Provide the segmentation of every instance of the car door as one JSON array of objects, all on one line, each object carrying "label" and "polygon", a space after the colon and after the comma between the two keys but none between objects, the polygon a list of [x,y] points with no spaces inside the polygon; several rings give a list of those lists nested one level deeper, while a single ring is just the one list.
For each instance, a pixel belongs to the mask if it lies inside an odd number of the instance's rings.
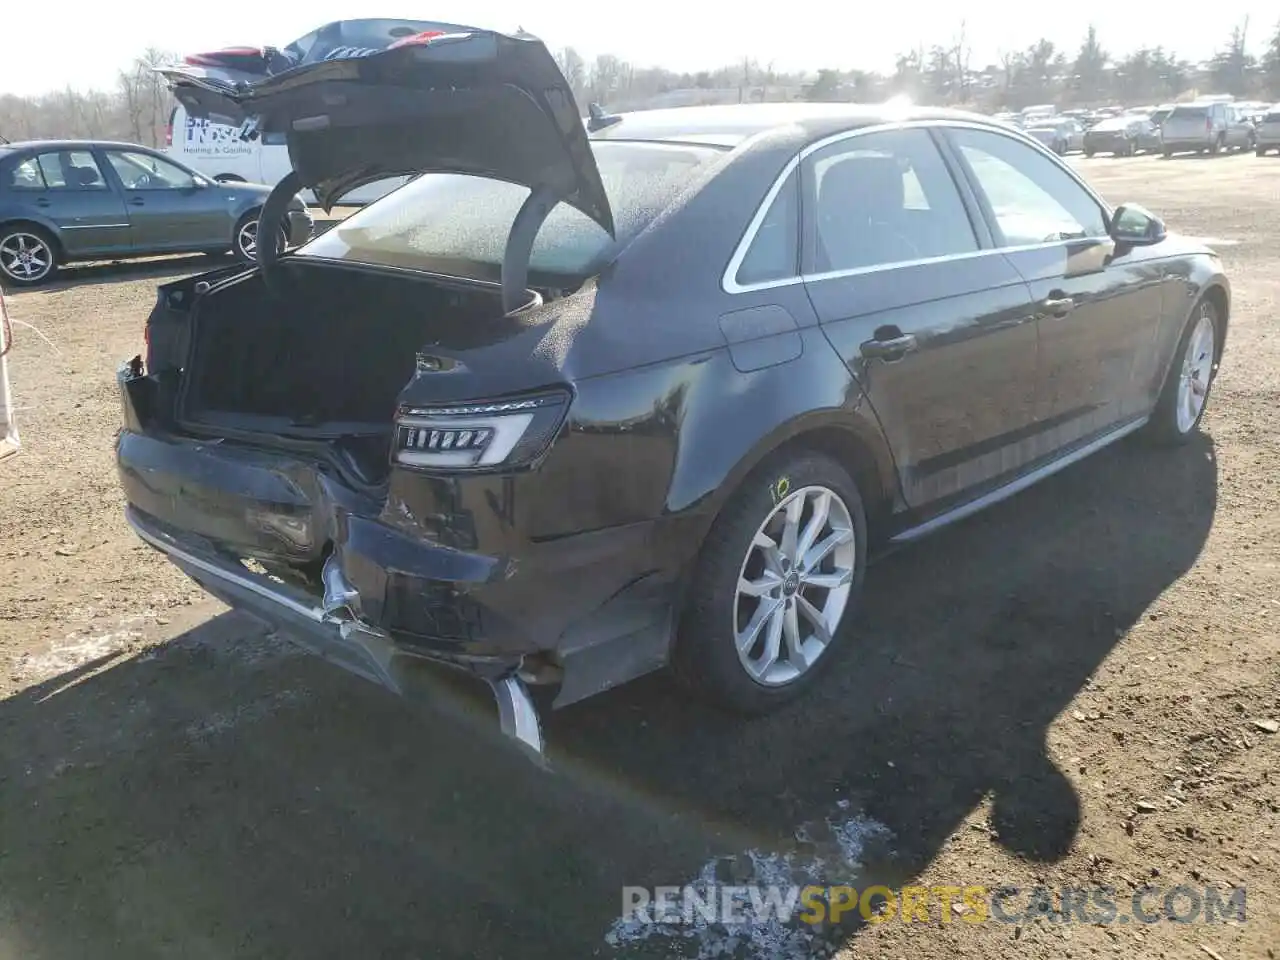
[{"label": "car door", "polygon": [[101,151],[123,192],[135,247],[139,250],[191,250],[228,245],[231,230],[227,205],[221,192],[213,187],[209,181],[163,157],[140,149],[106,148]]},{"label": "car door", "polygon": [[22,200],[34,212],[36,221],[43,219],[53,224],[67,257],[78,257],[127,249],[129,242],[129,224],[121,196],[110,186],[92,152],[87,149],[59,149],[34,154],[21,163],[21,170],[15,170],[13,197]]},{"label": "car door", "polygon": [[1021,468],[1022,440],[1034,421],[1036,334],[1029,289],[1007,259],[991,249],[985,225],[962,198],[962,191],[927,127],[908,127],[887,131],[857,132],[808,152],[801,162],[803,219],[802,260],[804,284],[827,337],[864,390],[891,447],[907,502],[913,507],[939,509],[949,500]]},{"label": "car door", "polygon": [[1036,410],[1040,453],[1047,455],[1146,412],[1145,387],[1154,358],[1150,348],[1159,326],[1165,277],[1156,248],[1120,249],[1109,234],[1109,211],[1062,162],[1027,142],[992,129],[957,126],[947,132],[964,171],[970,179],[998,246],[1029,284],[1036,304],[1039,341]]}]

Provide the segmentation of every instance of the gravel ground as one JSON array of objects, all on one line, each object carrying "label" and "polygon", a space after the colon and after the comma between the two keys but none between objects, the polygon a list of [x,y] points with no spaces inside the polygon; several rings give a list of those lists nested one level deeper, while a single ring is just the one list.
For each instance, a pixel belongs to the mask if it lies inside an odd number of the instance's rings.
[{"label": "gravel ground", "polygon": [[[1077,161],[1106,196],[1159,210],[1176,231],[1219,239],[1236,290],[1231,340],[1200,443],[1171,454],[1124,443],[872,569],[856,657],[808,700],[775,717],[741,724],[685,702],[662,675],[558,713],[548,723],[557,772],[539,772],[503,745],[484,710],[448,692],[436,707],[411,706],[306,656],[211,601],[126,530],[110,452],[119,414],[113,370],[138,349],[156,282],[204,267],[203,257],[75,268],[57,285],[9,298],[18,341],[10,361],[24,449],[0,467],[0,893],[0,958],[461,957],[808,956],[830,948],[852,957],[1272,957],[1280,945],[1280,773],[1280,548],[1278,499],[1280,350],[1274,319],[1280,288],[1280,160],[1243,157]],[[734,881],[795,878],[857,885],[1114,886],[1122,915],[1140,886],[1248,887],[1245,923],[1083,923],[1054,913],[1015,924],[930,907],[929,922],[863,924],[824,934],[767,924],[733,937],[714,927],[654,930],[618,922],[624,885],[688,884],[712,876]]]}]

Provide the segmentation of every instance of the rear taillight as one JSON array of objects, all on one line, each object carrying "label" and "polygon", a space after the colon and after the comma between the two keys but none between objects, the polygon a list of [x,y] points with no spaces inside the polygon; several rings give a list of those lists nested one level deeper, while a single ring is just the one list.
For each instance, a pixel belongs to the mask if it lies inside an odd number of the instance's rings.
[{"label": "rear taillight", "polygon": [[165,147],[172,147],[173,141],[173,129],[172,124],[167,124],[165,128]]},{"label": "rear taillight", "polygon": [[1206,133],[1212,133],[1212,121],[1210,118],[1206,118],[1205,127]]},{"label": "rear taillight", "polygon": [[397,412],[392,461],[398,465],[426,470],[454,471],[526,466],[541,458],[561,427],[569,402],[567,392],[555,391],[548,394],[509,400],[451,406],[401,407]]}]

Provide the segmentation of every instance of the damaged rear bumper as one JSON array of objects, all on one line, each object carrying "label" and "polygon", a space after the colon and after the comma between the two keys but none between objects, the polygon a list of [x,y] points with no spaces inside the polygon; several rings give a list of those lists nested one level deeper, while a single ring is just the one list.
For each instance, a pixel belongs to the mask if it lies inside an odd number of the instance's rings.
[{"label": "damaged rear bumper", "polygon": [[115,459],[134,531],[214,595],[298,638],[305,647],[358,674],[409,696],[417,693],[410,679],[429,661],[458,669],[488,684],[497,699],[505,731],[530,748],[541,749],[541,737],[525,683],[555,687],[554,707],[568,705],[658,669],[667,661],[682,558],[694,543],[680,518],[665,518],[542,540],[528,536],[502,494],[508,480],[404,477],[397,486],[366,489],[345,479],[339,464],[311,451],[187,435],[172,424],[173,383],[143,373],[138,360],[118,372],[124,426],[117,435]]},{"label": "damaged rear bumper", "polygon": [[[196,536],[176,532],[131,506],[125,509],[127,522],[140,538],[158,550],[207,591],[230,606],[243,610],[293,638],[299,645],[345,669],[403,695],[416,689],[415,670],[421,666],[420,659],[404,652],[387,633],[358,619],[353,612],[358,609],[358,592],[346,580],[336,560],[330,556],[323,570],[324,593],[318,604],[315,598],[264,574],[255,573]],[[527,689],[514,670],[493,669],[483,675],[496,698],[502,730],[541,759],[545,753],[539,717]]]}]

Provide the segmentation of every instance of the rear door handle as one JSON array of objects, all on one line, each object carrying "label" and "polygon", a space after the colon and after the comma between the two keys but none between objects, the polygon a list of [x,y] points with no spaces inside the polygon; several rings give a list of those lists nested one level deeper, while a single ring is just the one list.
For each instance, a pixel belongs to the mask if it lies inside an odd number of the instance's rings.
[{"label": "rear door handle", "polygon": [[875,339],[864,342],[860,347],[860,351],[863,357],[869,359],[882,359],[888,361],[892,361],[900,359],[908,353],[916,350],[918,345],[916,335],[908,334],[902,334],[886,339]]},{"label": "rear door handle", "polygon": [[130,201],[131,204],[135,206],[141,206],[145,205],[145,200],[141,197],[133,197]]},{"label": "rear door handle", "polygon": [[51,205],[51,201],[47,198],[41,197],[35,201],[36,205],[42,208],[46,208]]},{"label": "rear door handle", "polygon": [[1040,303],[1042,311],[1053,317],[1059,318],[1064,317],[1073,311],[1076,305],[1074,298],[1067,296],[1051,296]]}]

